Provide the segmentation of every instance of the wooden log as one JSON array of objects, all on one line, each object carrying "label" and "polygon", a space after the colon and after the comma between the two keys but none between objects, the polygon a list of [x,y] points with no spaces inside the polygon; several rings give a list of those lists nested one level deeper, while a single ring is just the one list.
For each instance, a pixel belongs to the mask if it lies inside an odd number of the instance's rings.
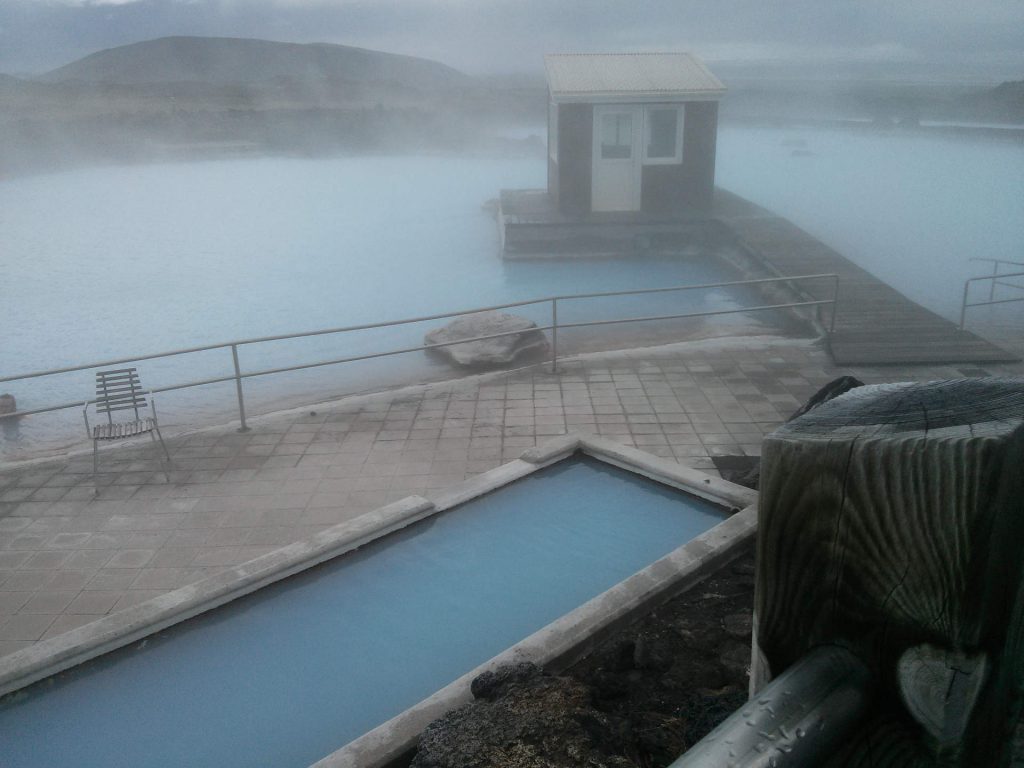
[{"label": "wooden log", "polygon": [[874,716],[830,764],[851,766],[912,765],[998,766],[1007,764],[1010,735],[1020,711],[1024,658],[1024,379],[964,379],[955,381],[859,387],[812,410],[769,435],[763,444],[752,686],[755,690],[821,643],[838,643],[855,652],[875,675],[878,694]]}]

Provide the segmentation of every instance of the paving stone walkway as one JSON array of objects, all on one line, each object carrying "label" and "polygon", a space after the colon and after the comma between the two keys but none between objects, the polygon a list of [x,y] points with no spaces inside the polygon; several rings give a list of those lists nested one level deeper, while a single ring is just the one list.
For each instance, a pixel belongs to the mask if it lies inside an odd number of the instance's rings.
[{"label": "paving stone walkway", "polygon": [[168,439],[174,464],[169,479],[160,471],[159,455],[150,443],[112,448],[101,455],[100,491],[94,495],[91,454],[0,473],[0,656],[210,575],[412,493],[427,496],[512,459],[537,442],[570,431],[595,433],[710,472],[714,455],[759,454],[762,436],[776,427],[824,383],[847,372],[869,383],[993,375],[1024,375],[1024,365],[836,368],[818,343],[802,340],[748,338],[587,355],[561,363],[557,375],[542,366],[347,399],[256,419],[245,435],[226,427]]}]

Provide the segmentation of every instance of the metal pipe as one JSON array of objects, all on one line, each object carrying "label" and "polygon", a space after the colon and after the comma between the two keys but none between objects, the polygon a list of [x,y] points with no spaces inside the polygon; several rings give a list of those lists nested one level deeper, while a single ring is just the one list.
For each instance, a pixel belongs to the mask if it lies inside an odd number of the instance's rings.
[{"label": "metal pipe", "polygon": [[1019,298],[1005,299],[990,301],[972,303],[967,305],[968,307],[985,306],[995,305],[1020,302],[1024,301],[1024,297]]},{"label": "metal pipe", "polygon": [[[252,372],[242,374],[242,378],[246,378],[300,370],[337,364],[378,358],[418,351],[426,351],[432,349],[520,334],[524,331],[519,330],[463,339],[422,346],[403,348],[377,353],[373,353],[305,364]],[[550,330],[550,326],[537,326],[529,330],[540,331]]]},{"label": "metal pipe", "polygon": [[[531,305],[548,301],[552,302],[552,325],[535,327],[537,331],[552,330],[552,372],[556,370],[558,326],[568,328],[688,318],[832,304],[834,321],[836,298],[811,301],[689,313],[559,324],[557,317],[557,301],[565,299],[644,294],[680,290],[829,277],[835,280],[834,296],[838,296],[838,277],[835,273],[784,278],[774,278],[690,286],[559,296],[502,305],[465,312],[449,313],[405,320],[327,330],[309,333],[264,337],[121,359],[0,378],[3,382],[89,369],[122,363],[231,347],[235,375],[211,378],[154,388],[153,392],[165,392],[235,380],[242,432],[247,430],[241,379],[377,358],[514,335],[522,331],[512,331],[429,345],[403,348],[384,352],[353,356],[305,364],[242,373],[238,361],[237,347],[244,344],[390,326],[511,307]],[[81,400],[59,405],[0,414],[0,420],[56,411],[81,406]]]},{"label": "metal pipe", "polygon": [[[964,331],[965,325],[966,308],[977,306],[985,306],[1003,303],[1012,303],[1024,300],[1024,299],[1010,299],[994,301],[968,303],[969,288],[971,283],[984,280],[990,281],[990,300],[994,295],[996,281],[1003,278],[1024,276],[1024,272],[1015,272],[968,278],[964,284],[959,328]],[[970,260],[987,261],[998,261],[1002,263],[1019,264],[1022,263],[1003,260],[985,259],[972,259]],[[1024,288],[1011,283],[1003,283],[998,284],[1016,288]]]},{"label": "metal pipe", "polygon": [[838,275],[834,275],[833,295],[832,300],[831,314],[829,330],[830,335],[834,333],[838,306],[839,284]]},{"label": "metal pipe", "polygon": [[652,316],[572,323],[561,323],[560,328],[570,328],[594,326],[673,319],[679,319],[770,310],[829,304],[831,300],[817,300],[805,302],[798,302],[783,304],[720,310],[710,310],[702,312],[667,315]]},{"label": "metal pipe", "polygon": [[242,377],[240,369],[237,345],[232,344],[231,349],[235,374],[235,379],[237,396],[240,419],[240,425],[239,432],[245,432],[249,431],[246,422],[243,393]]},{"label": "metal pipe", "polygon": [[1009,264],[1017,266],[1024,266],[1024,262],[1013,261],[1009,260],[987,257],[969,257],[968,261],[991,262],[1002,264]]},{"label": "metal pipe", "polygon": [[16,380],[26,379],[105,367],[124,363],[154,359],[164,357],[169,357],[223,348],[226,344],[217,344],[156,353],[115,359],[67,367],[34,372],[4,377],[0,377],[0,383]]},{"label": "metal pipe", "polygon": [[646,289],[564,295],[553,297],[560,300],[607,297],[629,295],[705,289],[723,287],[730,287],[742,285],[750,285],[797,280],[832,278],[839,277],[834,272],[808,275],[794,276],[786,276],[714,283]]},{"label": "metal pipe", "polygon": [[968,305],[967,301],[969,288],[973,278],[965,281],[963,292],[959,328],[962,332],[965,328],[965,316]]},{"label": "metal pipe", "polygon": [[670,768],[811,768],[822,764],[831,752],[849,736],[868,710],[871,688],[870,674],[866,666],[850,652],[838,646],[822,646],[811,651],[772,682],[672,764]]},{"label": "metal pipe", "polygon": [[[999,278],[1015,277],[1024,276],[1024,271],[1019,271],[1021,272],[1002,273],[997,276]],[[995,278],[989,274],[985,276],[980,276],[969,278],[968,277],[967,282],[971,282],[985,280],[991,280]]]},{"label": "metal pipe", "polygon": [[549,298],[534,299],[471,309],[397,320],[305,332],[251,338],[232,342],[239,345],[258,343],[298,338],[374,329],[423,322],[503,309],[539,304],[547,302]]},{"label": "metal pipe", "polygon": [[186,348],[165,352],[141,355],[73,366],[32,372],[10,376],[0,377],[0,383],[10,381],[98,368],[125,363],[206,351],[242,345],[380,328],[421,322],[483,312],[544,303],[557,299],[561,300],[631,295],[758,284],[788,280],[804,280],[838,276],[833,273],[768,278],[650,289],[553,296],[472,309],[383,322],[318,330],[312,331],[241,339],[215,344]]},{"label": "metal pipe", "polygon": [[557,298],[552,298],[552,323],[551,327],[552,339],[552,348],[551,371],[552,375],[556,373],[557,359],[557,332],[558,328],[557,309]]}]

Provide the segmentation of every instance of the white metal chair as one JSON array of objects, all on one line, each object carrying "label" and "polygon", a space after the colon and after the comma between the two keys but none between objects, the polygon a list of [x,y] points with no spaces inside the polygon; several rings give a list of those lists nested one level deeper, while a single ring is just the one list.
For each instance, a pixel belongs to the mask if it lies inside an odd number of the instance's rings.
[{"label": "white metal chair", "polygon": [[[146,393],[142,390],[136,367],[116,370],[98,371],[96,375],[96,391],[95,408],[97,414],[106,414],[106,423],[90,425],[88,414],[89,400],[84,405],[83,414],[87,432],[93,441],[93,470],[95,484],[98,472],[98,445],[101,440],[116,440],[134,437],[148,433],[155,443],[158,438],[169,466],[172,461],[159,429],[153,392]],[[115,420],[112,414],[118,411],[131,411],[135,419]],[[149,407],[150,416],[143,416],[141,411]],[[170,482],[169,470],[165,468],[165,474]],[[149,399],[148,407],[146,397],[148,393]]]}]

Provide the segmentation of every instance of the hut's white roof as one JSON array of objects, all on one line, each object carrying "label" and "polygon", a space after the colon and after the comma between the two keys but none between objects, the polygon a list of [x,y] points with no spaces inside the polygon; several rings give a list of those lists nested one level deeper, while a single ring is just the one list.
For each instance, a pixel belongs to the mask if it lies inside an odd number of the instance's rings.
[{"label": "hut's white roof", "polygon": [[550,54],[545,56],[547,78],[552,97],[556,101],[603,101],[614,100],[633,101],[650,100],[662,101],[706,99],[719,99],[725,92],[725,87],[698,58],[688,53],[621,53],[617,54]]}]

